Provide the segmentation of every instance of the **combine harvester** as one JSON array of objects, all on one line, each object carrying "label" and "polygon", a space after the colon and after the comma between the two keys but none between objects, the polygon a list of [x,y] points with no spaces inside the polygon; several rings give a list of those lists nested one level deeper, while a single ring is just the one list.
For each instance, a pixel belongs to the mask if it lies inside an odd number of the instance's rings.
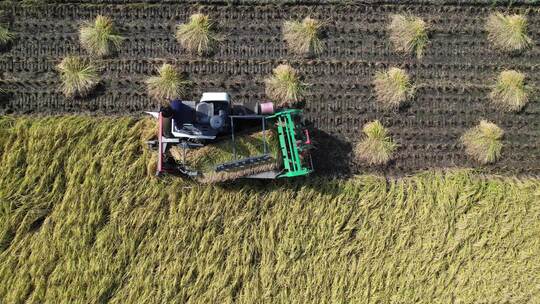
[{"label": "combine harvester", "polygon": [[[257,104],[253,112],[244,107],[233,107],[228,93],[221,92],[203,93],[200,102],[173,100],[168,107],[161,108],[159,112],[146,112],[158,119],[158,139],[148,142],[151,147],[157,149],[159,153],[156,175],[160,176],[165,173],[190,177],[204,182],[216,182],[241,178],[271,179],[306,175],[314,171],[310,151],[312,146],[309,134],[302,121],[302,111],[297,109],[275,109],[272,103]],[[260,146],[256,151],[256,155],[246,155],[246,149],[237,147],[247,139],[256,139]],[[206,165],[202,167],[194,164],[192,154],[206,159]],[[215,153],[225,151],[229,159],[221,159],[224,153]],[[220,155],[213,161],[212,156],[216,154]]]}]

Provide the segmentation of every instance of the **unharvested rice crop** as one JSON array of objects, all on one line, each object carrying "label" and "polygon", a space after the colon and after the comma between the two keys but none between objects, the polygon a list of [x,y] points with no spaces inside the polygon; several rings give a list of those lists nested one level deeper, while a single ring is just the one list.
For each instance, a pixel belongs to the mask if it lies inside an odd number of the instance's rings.
[{"label": "unharvested rice crop", "polygon": [[273,74],[265,80],[266,88],[266,94],[269,98],[278,103],[279,106],[296,103],[301,100],[305,93],[307,85],[300,80],[300,77],[297,71],[289,65],[282,64],[273,69]]},{"label": "unharvested rice crop", "polygon": [[97,86],[100,81],[99,69],[95,64],[91,63],[88,59],[75,56],[66,56],[56,67],[60,75],[61,85],[61,90],[65,96],[70,98],[75,97],[85,97]]},{"label": "unharvested rice crop", "polygon": [[414,88],[407,73],[402,69],[393,67],[385,71],[381,71],[376,74],[373,83],[377,101],[382,108],[387,109],[397,109],[409,98],[414,94]]},{"label": "unharvested rice crop", "polygon": [[93,22],[85,22],[81,27],[79,31],[79,38],[81,46],[91,55],[98,57],[104,57],[110,55],[119,48],[124,39],[117,31],[114,26],[112,19],[106,16],[98,15]]},{"label": "unharvested rice crop", "polygon": [[363,126],[364,138],[359,142],[357,144],[354,151],[356,159],[370,165],[382,165],[388,163],[391,159],[393,154],[397,148],[397,145],[388,134],[387,129],[377,120],[367,123]]},{"label": "unharvested rice crop", "polygon": [[146,166],[153,154],[142,148],[140,141],[143,123],[131,118],[71,116],[61,117],[29,117],[0,117],[0,274],[0,301],[4,303],[34,302],[39,303],[262,303],[444,303],[451,299],[457,303],[540,302],[540,261],[539,180],[487,179],[468,171],[425,173],[398,180],[372,176],[360,176],[347,180],[330,180],[314,177],[299,180],[266,182],[244,182],[223,186],[207,186],[172,177],[158,179],[147,176]]},{"label": "unharvested rice crop", "polygon": [[529,47],[533,44],[532,40],[527,34],[527,18],[523,15],[507,15],[500,13],[493,13],[488,17],[485,28],[488,33],[488,38],[493,44],[497,48],[503,51],[510,52],[517,52]]},{"label": "unharvested rice crop", "polygon": [[319,55],[324,50],[324,46],[321,40],[321,30],[323,23],[315,19],[307,17],[300,21],[293,20],[284,22],[283,29],[283,36],[289,48],[293,53],[301,55]]},{"label": "unharvested rice crop", "polygon": [[169,64],[163,64],[158,70],[158,75],[150,77],[146,81],[147,91],[150,96],[156,99],[169,101],[171,99],[183,96],[186,93],[187,87],[192,83],[184,78],[181,73],[173,66]]},{"label": "unharvested rice crop", "polygon": [[428,42],[428,26],[426,22],[417,17],[409,15],[391,15],[391,21],[388,27],[390,41],[391,41],[396,51],[404,53],[415,53],[417,58],[422,58],[424,54],[424,50]]},{"label": "unharvested rice crop", "polygon": [[513,70],[508,70],[500,73],[496,83],[490,95],[491,100],[494,105],[504,111],[520,111],[529,101],[529,94],[530,88],[525,85],[525,76],[523,73]]},{"label": "unharvested rice crop", "polygon": [[482,119],[478,125],[465,132],[461,138],[461,141],[465,147],[465,151],[470,157],[483,164],[494,163],[500,156],[503,145],[501,140],[505,132],[499,127],[493,123]]},{"label": "unharvested rice crop", "polygon": [[211,51],[215,44],[219,39],[215,32],[213,24],[208,16],[203,14],[198,13],[190,16],[190,19],[188,23],[178,25],[176,31],[175,37],[180,44],[188,51],[192,53],[197,54],[200,56],[207,54]]}]

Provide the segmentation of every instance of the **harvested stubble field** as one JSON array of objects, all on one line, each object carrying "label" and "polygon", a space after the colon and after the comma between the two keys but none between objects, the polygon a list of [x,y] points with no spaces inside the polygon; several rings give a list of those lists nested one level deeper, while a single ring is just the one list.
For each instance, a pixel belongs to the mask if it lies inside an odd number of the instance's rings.
[{"label": "harvested stubble field", "polygon": [[346,181],[317,179],[263,183],[245,183],[232,186],[203,186],[179,179],[155,179],[146,174],[150,153],[143,148],[144,123],[132,118],[100,118],[85,116],[44,117],[2,117],[0,127],[0,303],[383,303],[536,303],[540,301],[540,180],[487,178],[470,171],[421,174],[395,181],[372,176],[357,177]]},{"label": "harvested stubble field", "polygon": [[[306,1],[301,4],[258,4],[250,0],[242,5],[232,5],[219,1],[188,2],[182,5],[168,0],[160,4],[143,3],[133,4],[128,1],[106,0],[92,5],[77,3],[54,3],[42,6],[22,6],[11,2],[3,7],[11,29],[17,37],[10,49],[0,54],[1,86],[13,95],[0,106],[4,112],[29,113],[43,112],[48,113],[86,112],[126,114],[137,114],[156,107],[156,103],[146,94],[144,82],[163,62],[174,63],[194,84],[187,97],[197,99],[203,91],[225,90],[231,93],[235,102],[246,104],[266,100],[264,80],[279,63],[287,62],[299,71],[309,85],[305,99],[305,111],[314,128],[319,150],[315,155],[317,167],[322,172],[340,175],[376,171],[396,175],[434,167],[478,166],[465,155],[458,139],[463,133],[484,118],[495,123],[505,131],[504,145],[501,157],[496,163],[484,166],[489,172],[507,172],[519,174],[540,174],[540,106],[536,93],[532,95],[529,104],[519,113],[501,112],[490,103],[490,90],[502,70],[515,69],[525,74],[528,85],[538,88],[540,83],[538,69],[540,62],[540,8],[525,1],[513,1],[512,8],[500,1],[368,1],[344,5],[336,1]],[[67,100],[57,88],[59,81],[54,68],[61,59],[70,54],[86,55],[79,45],[78,28],[82,22],[93,19],[98,13],[110,16],[125,39],[115,56],[101,60],[103,81],[97,92],[85,100]],[[509,55],[498,51],[491,46],[484,28],[487,16],[496,11],[525,14],[528,19],[528,33],[534,44],[519,55]],[[399,145],[394,160],[384,167],[369,167],[355,163],[351,150],[360,139],[361,129],[365,123],[377,119],[382,122]],[[399,111],[387,111],[377,106],[371,81],[376,73],[391,67],[399,67],[407,71],[416,87],[416,94],[410,105]],[[429,40],[421,59],[395,53],[386,32],[391,14],[409,13],[424,19],[429,26]],[[177,42],[174,35],[176,25],[189,19],[190,15],[197,12],[207,13],[216,24],[221,36],[213,53],[205,57],[187,54]],[[311,60],[290,54],[281,33],[283,22],[287,20],[302,20],[306,15],[324,21],[323,52]]]}]

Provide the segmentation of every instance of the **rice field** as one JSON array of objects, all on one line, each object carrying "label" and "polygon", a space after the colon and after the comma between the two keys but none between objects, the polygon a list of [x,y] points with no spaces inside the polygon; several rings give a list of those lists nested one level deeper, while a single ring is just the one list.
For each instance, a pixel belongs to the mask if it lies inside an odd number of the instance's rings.
[{"label": "rice field", "polygon": [[199,185],[185,180],[172,178],[156,179],[146,172],[152,154],[143,145],[144,122],[134,118],[75,116],[26,117],[0,117],[0,283],[0,303],[373,303],[539,303],[540,296],[540,179],[487,178],[473,171],[429,172],[391,181],[375,176],[358,176],[345,180],[330,180],[320,177],[292,181],[244,182],[222,186]]}]

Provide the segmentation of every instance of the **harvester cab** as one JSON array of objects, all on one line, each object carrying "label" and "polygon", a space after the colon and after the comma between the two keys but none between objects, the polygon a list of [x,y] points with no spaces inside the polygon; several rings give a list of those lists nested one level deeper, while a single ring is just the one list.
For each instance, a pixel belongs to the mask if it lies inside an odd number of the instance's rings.
[{"label": "harvester cab", "polygon": [[167,135],[171,135],[176,138],[186,139],[213,140],[221,133],[225,132],[229,128],[228,119],[231,109],[229,93],[203,93],[200,102],[175,100],[171,101],[171,106],[162,110],[162,116],[170,121],[170,134],[168,133],[169,125],[167,125]]},{"label": "harvester cab", "polygon": [[[302,111],[297,109],[288,109],[274,110],[273,104],[268,103],[257,105],[255,111],[248,111],[232,107],[229,94],[221,92],[203,94],[200,102],[175,100],[171,101],[170,106],[162,108],[157,112],[147,112],[158,119],[158,140],[148,142],[151,147],[157,148],[158,152],[157,175],[168,173],[198,178],[210,178],[220,180],[234,179],[223,177],[269,179],[307,175],[314,170],[310,152],[312,144],[309,132],[303,123]],[[215,156],[216,161],[207,161],[204,166],[195,166],[189,156],[205,154],[192,152],[207,146],[213,147],[227,155],[226,159],[221,156]],[[255,155],[246,155],[245,139],[257,139],[256,143],[250,142],[250,147],[260,143],[260,149],[253,151]],[[215,153],[209,152],[203,157],[210,160]]]}]

